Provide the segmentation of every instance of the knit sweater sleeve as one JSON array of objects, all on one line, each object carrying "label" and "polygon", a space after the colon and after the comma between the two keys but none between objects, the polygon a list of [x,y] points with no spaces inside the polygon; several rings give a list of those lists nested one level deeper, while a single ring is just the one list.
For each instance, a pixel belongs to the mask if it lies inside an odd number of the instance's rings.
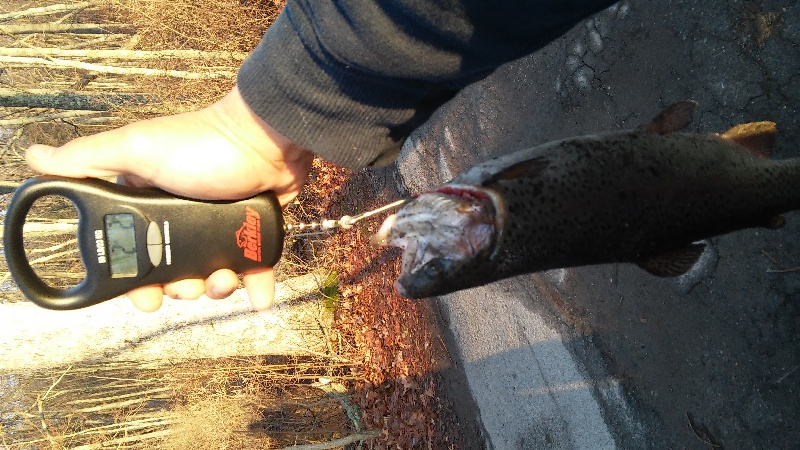
[{"label": "knit sweater sleeve", "polygon": [[239,71],[237,83],[244,99],[256,114],[285,136],[329,161],[351,168],[387,163],[394,159],[406,137],[442,104],[467,85],[486,76],[500,65],[535,51],[561,35],[582,19],[614,2],[606,0],[289,0],[283,11]]}]

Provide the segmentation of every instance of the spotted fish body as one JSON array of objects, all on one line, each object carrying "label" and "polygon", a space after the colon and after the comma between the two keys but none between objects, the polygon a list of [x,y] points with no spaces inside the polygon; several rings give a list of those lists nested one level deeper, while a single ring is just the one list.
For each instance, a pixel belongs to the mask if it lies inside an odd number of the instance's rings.
[{"label": "spotted fish body", "polygon": [[753,153],[757,150],[768,150],[774,140],[775,123],[763,122],[740,125],[721,135],[676,132],[688,124],[697,105],[693,102],[679,102],[668,108],[647,125],[638,129],[583,136],[555,141],[490,160],[463,173],[433,192],[424,193],[387,220],[373,240],[379,244],[404,248],[402,270],[396,286],[402,295],[414,298],[439,295],[516,275],[558,268],[617,262],[636,263],[655,275],[672,276],[685,273],[701,254],[704,246],[692,242],[745,228],[777,225],[780,213],[800,208],[800,159],[770,160]]}]

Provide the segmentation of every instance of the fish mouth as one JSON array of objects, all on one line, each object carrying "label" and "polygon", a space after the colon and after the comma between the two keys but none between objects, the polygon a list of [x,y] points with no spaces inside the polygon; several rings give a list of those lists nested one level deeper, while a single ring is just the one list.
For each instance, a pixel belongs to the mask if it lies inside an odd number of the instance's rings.
[{"label": "fish mouth", "polygon": [[476,260],[490,260],[494,255],[503,227],[504,209],[496,207],[501,200],[493,190],[472,186],[446,185],[436,190],[424,193],[385,220],[378,231],[372,238],[372,243],[381,246],[391,246],[401,248],[403,252],[400,275],[395,285],[402,296],[414,298],[429,296],[452,278],[464,276],[463,272]]}]

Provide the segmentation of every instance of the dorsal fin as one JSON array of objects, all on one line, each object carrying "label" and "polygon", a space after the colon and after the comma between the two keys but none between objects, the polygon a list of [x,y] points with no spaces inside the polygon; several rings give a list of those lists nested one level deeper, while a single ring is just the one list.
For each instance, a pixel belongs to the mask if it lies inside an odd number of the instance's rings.
[{"label": "dorsal fin", "polygon": [[669,106],[652,119],[650,123],[643,125],[644,129],[648,131],[660,134],[664,134],[681,130],[691,123],[694,113],[698,106],[698,102],[687,100],[677,102]]},{"label": "dorsal fin", "polygon": [[549,165],[549,160],[543,157],[537,157],[516,163],[504,169],[493,176],[483,184],[487,185],[500,180],[511,180],[525,177],[532,178],[537,175]]},{"label": "dorsal fin", "polygon": [[720,135],[723,138],[737,143],[745,147],[753,153],[762,157],[768,157],[771,153],[774,146],[776,133],[776,123],[769,121],[762,121],[760,122],[754,122],[737,125]]}]

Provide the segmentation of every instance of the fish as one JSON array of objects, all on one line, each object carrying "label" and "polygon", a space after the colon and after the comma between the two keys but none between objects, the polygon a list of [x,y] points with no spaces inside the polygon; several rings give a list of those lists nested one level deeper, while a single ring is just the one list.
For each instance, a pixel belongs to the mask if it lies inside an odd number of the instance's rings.
[{"label": "fish", "polygon": [[633,263],[657,277],[674,277],[687,273],[702,255],[708,238],[754,227],[779,228],[784,223],[781,214],[800,208],[800,158],[776,160],[767,158],[775,144],[776,123],[768,121],[740,124],[723,133],[693,133],[682,131],[691,123],[698,104],[690,100],[673,103],[646,124],[637,128],[566,138],[503,155],[474,166],[438,188],[419,195],[385,220],[371,240],[377,246],[401,247],[403,255],[395,287],[403,297],[420,298],[441,295],[522,274],[564,268],[611,263]]}]

